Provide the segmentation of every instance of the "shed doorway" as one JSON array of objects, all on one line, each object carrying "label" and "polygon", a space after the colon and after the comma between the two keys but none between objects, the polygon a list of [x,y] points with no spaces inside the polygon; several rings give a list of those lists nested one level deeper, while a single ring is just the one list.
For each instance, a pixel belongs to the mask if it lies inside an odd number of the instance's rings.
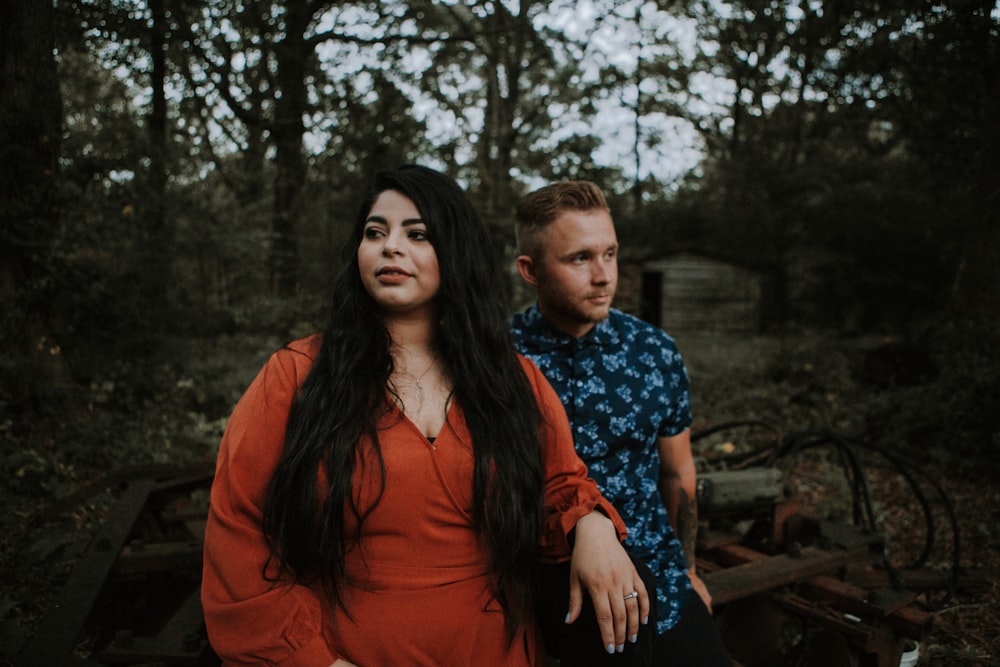
[{"label": "shed doorway", "polygon": [[657,271],[643,271],[640,288],[640,318],[658,328],[662,327],[662,302],[663,288],[662,284],[663,274]]}]

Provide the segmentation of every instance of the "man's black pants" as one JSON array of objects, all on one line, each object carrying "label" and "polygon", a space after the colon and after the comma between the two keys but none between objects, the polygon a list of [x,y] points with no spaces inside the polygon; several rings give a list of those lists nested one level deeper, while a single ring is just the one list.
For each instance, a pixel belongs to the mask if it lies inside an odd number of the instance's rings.
[{"label": "man's black pants", "polygon": [[568,625],[564,621],[568,606],[569,588],[569,563],[542,566],[539,599],[537,608],[539,621],[549,656],[558,659],[561,667],[649,667],[655,665],[702,667],[730,667],[733,663],[726,651],[714,620],[697,594],[692,592],[678,623],[662,635],[658,635],[656,629],[656,581],[648,565],[629,554],[650,595],[650,612],[648,625],[640,625],[637,644],[626,641],[623,653],[609,654],[602,642],[595,612],[589,596],[585,594],[582,613],[574,623]]}]

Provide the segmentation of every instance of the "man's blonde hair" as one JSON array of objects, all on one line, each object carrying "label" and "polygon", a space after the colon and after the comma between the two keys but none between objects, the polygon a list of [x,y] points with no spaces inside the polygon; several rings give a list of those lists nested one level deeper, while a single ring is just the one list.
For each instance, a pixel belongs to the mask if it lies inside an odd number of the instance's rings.
[{"label": "man's blonde hair", "polygon": [[536,259],[540,249],[539,233],[563,213],[569,210],[576,211],[609,210],[605,195],[594,182],[579,180],[556,183],[546,186],[527,195],[517,204],[515,228],[516,241],[519,253]]}]

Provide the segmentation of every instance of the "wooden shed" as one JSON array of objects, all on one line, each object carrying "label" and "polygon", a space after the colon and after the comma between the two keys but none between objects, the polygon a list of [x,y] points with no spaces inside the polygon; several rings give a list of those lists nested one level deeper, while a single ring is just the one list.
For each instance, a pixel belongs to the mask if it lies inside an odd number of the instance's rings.
[{"label": "wooden shed", "polygon": [[758,332],[763,327],[767,279],[767,273],[764,269],[698,250],[685,250],[659,258],[649,259],[632,265],[625,271],[631,279],[626,278],[627,288],[638,301],[632,307],[642,318],[669,331],[709,331]]}]

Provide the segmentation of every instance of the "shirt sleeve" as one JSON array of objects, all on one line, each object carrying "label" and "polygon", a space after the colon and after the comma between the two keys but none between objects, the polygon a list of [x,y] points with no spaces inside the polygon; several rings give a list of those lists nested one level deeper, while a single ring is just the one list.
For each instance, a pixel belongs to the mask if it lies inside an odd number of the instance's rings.
[{"label": "shirt sleeve", "polygon": [[202,601],[206,625],[211,645],[226,665],[276,665],[296,667],[327,667],[337,658],[322,634],[323,606],[315,589],[288,582],[275,582],[265,579],[263,573],[269,550],[262,531],[263,508],[268,484],[283,448],[288,411],[295,392],[311,365],[311,355],[286,348],[274,354],[251,384],[233,411],[220,445],[205,534]]},{"label": "shirt sleeve", "polygon": [[546,562],[560,562],[570,559],[572,552],[569,537],[579,519],[597,509],[612,519],[620,541],[625,539],[627,530],[623,521],[610,502],[602,496],[596,482],[589,476],[585,465],[576,452],[568,419],[563,406],[554,390],[534,363],[522,356],[521,361],[535,392],[542,418],[541,437],[543,452],[543,470],[545,477],[544,522],[541,542],[542,560]]},{"label": "shirt sleeve", "polygon": [[657,432],[658,437],[671,437],[679,434],[691,427],[693,422],[690,395],[690,380],[683,360],[673,340],[664,334],[665,342],[661,343],[661,357],[663,361],[663,373],[667,387],[663,395],[668,404],[665,408],[667,417],[661,422]]}]

